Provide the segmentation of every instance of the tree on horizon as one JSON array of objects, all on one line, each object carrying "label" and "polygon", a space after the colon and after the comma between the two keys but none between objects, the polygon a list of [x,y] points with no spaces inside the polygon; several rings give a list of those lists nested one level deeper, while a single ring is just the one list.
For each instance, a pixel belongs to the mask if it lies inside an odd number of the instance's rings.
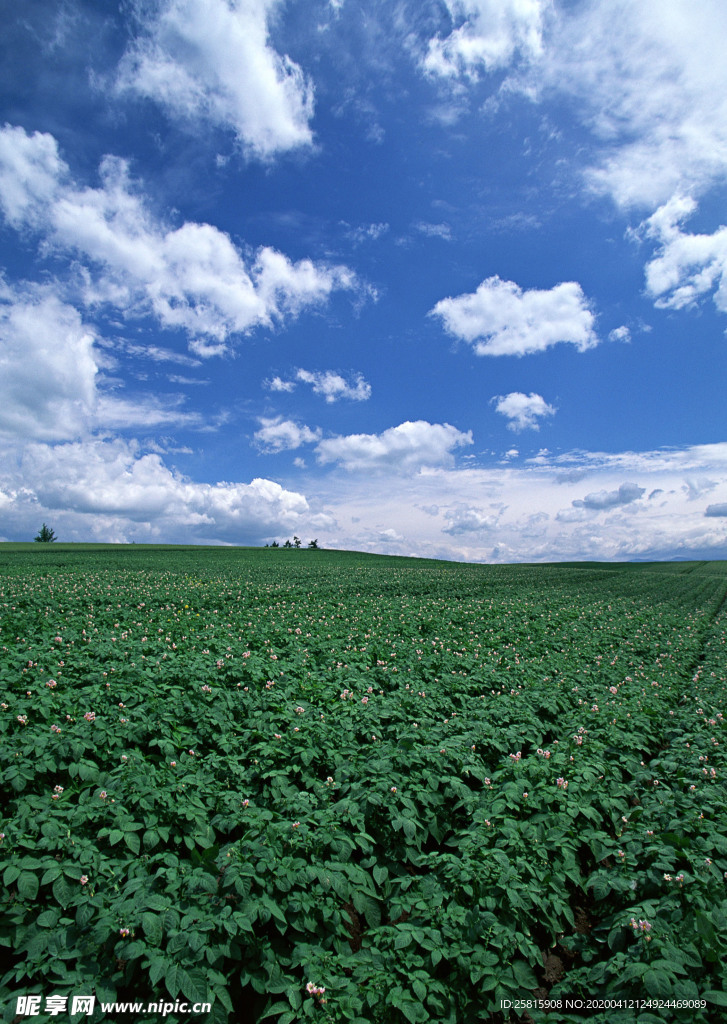
[{"label": "tree on horizon", "polygon": [[34,542],[48,543],[55,542],[57,538],[53,530],[47,526],[47,524],[43,523],[40,531],[34,538]]}]

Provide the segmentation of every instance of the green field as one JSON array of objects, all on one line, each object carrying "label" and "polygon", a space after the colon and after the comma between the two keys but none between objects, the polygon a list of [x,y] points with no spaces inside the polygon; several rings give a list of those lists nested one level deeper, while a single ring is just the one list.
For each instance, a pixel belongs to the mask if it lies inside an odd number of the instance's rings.
[{"label": "green field", "polygon": [[[725,784],[727,562],[487,566],[328,551],[102,545],[0,544],[0,727],[2,903],[0,1011],[3,1020],[68,1021],[68,1009],[53,1014],[49,996],[95,995],[94,1015],[75,1014],[73,1021],[248,1021],[386,1024],[493,1021],[719,1022],[727,1015],[727,795]],[[36,1015],[18,1015],[17,999],[39,995]],[[592,1011],[566,1007],[566,998],[601,1000]],[[185,1013],[183,1004],[213,1003],[210,1013]],[[126,1013],[102,1008],[115,1001],[140,1004]],[[148,1007],[165,1000],[169,1013]]]}]

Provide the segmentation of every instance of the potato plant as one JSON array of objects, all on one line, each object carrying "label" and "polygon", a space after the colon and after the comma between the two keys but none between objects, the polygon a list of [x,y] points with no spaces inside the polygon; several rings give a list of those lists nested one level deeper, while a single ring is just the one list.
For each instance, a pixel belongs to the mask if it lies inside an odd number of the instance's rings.
[{"label": "potato plant", "polygon": [[[505,1021],[502,1000],[558,999],[564,994],[654,1001],[653,1005],[591,1013],[588,1021],[717,1022],[727,1007],[727,805],[725,797],[726,564],[479,566],[312,550],[76,546],[57,544],[0,547],[0,719],[2,904],[0,938],[7,970],[0,980],[0,1012],[12,1022],[18,994],[96,993],[94,1020],[111,1020],[101,1003],[184,998],[214,1004],[205,1020],[382,1024]],[[511,1021],[580,1021],[583,1016],[556,1009],[508,1012]],[[36,1022],[64,1019],[40,1012]]]}]

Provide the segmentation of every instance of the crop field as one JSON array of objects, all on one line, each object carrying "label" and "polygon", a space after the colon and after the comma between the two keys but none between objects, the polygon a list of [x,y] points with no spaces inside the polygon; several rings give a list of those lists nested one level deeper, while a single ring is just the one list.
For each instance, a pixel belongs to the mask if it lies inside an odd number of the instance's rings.
[{"label": "crop field", "polygon": [[[328,551],[0,544],[0,872],[2,876],[0,1014],[5,1021],[241,1022],[387,1024],[568,1021],[713,1024],[727,1019],[727,733],[727,562],[483,566]],[[94,996],[93,1012],[70,1012],[78,995]]]}]

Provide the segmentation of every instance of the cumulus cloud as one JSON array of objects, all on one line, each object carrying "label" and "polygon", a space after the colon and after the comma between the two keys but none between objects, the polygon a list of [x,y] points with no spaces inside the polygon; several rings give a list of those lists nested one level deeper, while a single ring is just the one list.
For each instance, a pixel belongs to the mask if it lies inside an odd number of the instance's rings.
[{"label": "cumulus cloud", "polygon": [[655,207],[677,192],[697,194],[723,178],[727,168],[727,66],[722,49],[727,32],[727,7],[719,0],[704,0],[697,5],[686,0],[615,0],[609,2],[565,6],[551,18],[541,61],[521,83],[531,97],[538,89],[570,95],[578,117],[592,130],[599,153],[586,174],[590,188],[612,197],[618,205]]},{"label": "cumulus cloud", "polygon": [[154,6],[138,9],[141,32],[124,55],[117,70],[116,91],[130,92],[153,100],[174,117],[193,124],[203,120],[234,132],[247,154],[267,160],[284,151],[312,144],[313,86],[297,64],[271,47],[269,39],[270,20],[281,6],[280,0],[164,0]]},{"label": "cumulus cloud", "polygon": [[300,425],[291,420],[286,420],[281,417],[273,418],[260,418],[261,428],[255,433],[254,438],[256,444],[263,452],[274,453],[286,450],[294,450],[305,444],[314,442],[320,439],[321,435],[320,429],[313,430],[305,425]]},{"label": "cumulus cloud", "polygon": [[445,0],[450,19],[457,26],[444,38],[437,37],[429,40],[427,53],[422,62],[424,70],[431,75],[449,78],[464,76],[470,79],[477,79],[483,71],[488,73],[507,66],[519,52],[523,57],[532,57],[541,53],[543,18],[549,0]]},{"label": "cumulus cloud", "polygon": [[522,355],[543,351],[560,342],[573,344],[580,352],[599,344],[594,328],[595,317],[579,284],[575,282],[563,282],[548,290],[524,290],[512,281],[504,281],[495,275],[483,281],[475,292],[440,300],[429,313],[441,319],[446,330],[454,336],[471,344],[478,355]]},{"label": "cumulus cloud", "polygon": [[449,424],[434,424],[424,421],[408,421],[378,434],[356,434],[325,439],[318,444],[316,449],[318,460],[322,464],[337,463],[349,471],[384,470],[411,473],[425,467],[452,465],[454,449],[474,443],[471,431],[464,433]]},{"label": "cumulus cloud", "polygon": [[[496,411],[508,419],[508,429],[518,432],[527,429],[539,430],[539,418],[555,415],[556,409],[549,404],[539,395],[532,392],[528,395],[518,392],[512,392],[505,396],[495,396],[491,401],[497,403],[495,407]],[[508,452],[508,456],[512,453]]]},{"label": "cumulus cloud", "polygon": [[84,434],[91,428],[96,412],[98,367],[94,353],[94,332],[85,325],[76,309],[64,303],[48,288],[33,288],[24,292],[3,288],[0,294],[0,430],[4,435],[41,440],[70,440]]},{"label": "cumulus cloud", "polygon": [[342,376],[334,371],[310,371],[303,369],[298,369],[296,376],[297,380],[311,385],[314,392],[324,397],[327,403],[332,403],[342,398],[357,401],[367,400],[371,394],[371,385],[365,381],[361,374],[357,374],[350,383]]},{"label": "cumulus cloud", "polygon": [[15,228],[30,227],[39,233],[51,250],[86,261],[84,298],[88,305],[108,303],[128,314],[153,314],[163,327],[185,329],[197,354],[204,356],[222,352],[230,335],[247,333],[259,326],[272,327],[300,314],[303,309],[325,302],[335,289],[353,289],[356,277],[346,267],[325,265],[304,259],[294,263],[271,247],[260,247],[251,259],[246,259],[227,234],[208,224],[187,222],[174,229],[154,216],[135,182],[131,180],[127,162],[107,155],[100,166],[101,187],[79,187],[71,180],[69,169],[58,157],[56,141],[47,134],[28,135],[23,129],[7,126],[0,131],[0,206]]},{"label": "cumulus cloud", "polygon": [[727,517],[727,503],[719,503],[707,506],[704,514],[708,517]]},{"label": "cumulus cloud", "polygon": [[327,403],[333,403],[341,399],[345,399],[353,401],[364,401],[371,397],[371,387],[361,374],[356,374],[349,380],[339,373],[331,370],[323,371],[310,371],[299,367],[293,380],[284,380],[277,376],[266,382],[266,387],[273,391],[282,392],[292,392],[300,382],[310,385],[314,393],[323,396]]},{"label": "cumulus cloud", "polygon": [[260,477],[248,483],[222,482],[215,484],[194,483],[165,465],[159,454],[143,454],[134,442],[96,440],[57,445],[30,443],[14,461],[17,467],[12,469],[8,459],[0,478],[3,491],[14,496],[17,516],[46,512],[54,514],[54,521],[63,522],[75,537],[89,536],[95,523],[102,521],[106,535],[120,540],[138,538],[184,539],[189,537],[238,543],[256,543],[277,532],[330,523],[329,517],[312,514],[305,496]]},{"label": "cumulus cloud", "polygon": [[[318,480],[307,498],[322,502],[346,528],[320,534],[326,546],[347,546],[362,550],[382,550],[370,524],[383,524],[405,538],[393,548],[396,553],[481,562],[534,562],[727,557],[727,515],[717,514],[717,508],[727,509],[727,443],[680,448],[605,453],[578,451],[544,455],[535,463],[427,467],[417,474],[391,473],[384,488],[372,486],[370,473],[335,474]],[[690,500],[680,485],[686,473],[719,481],[713,493],[714,511],[706,517],[704,505]],[[579,472],[566,480],[563,467],[575,467]],[[609,515],[608,531],[598,526],[604,515]],[[646,491],[659,494],[658,500],[646,501]],[[594,507],[586,507],[584,493]]]},{"label": "cumulus cloud", "polygon": [[682,230],[682,223],[696,212],[697,204],[691,197],[674,196],[641,224],[636,234],[654,241],[657,245],[657,254],[646,264],[646,291],[657,307],[679,309],[695,305],[703,296],[713,292],[714,303],[720,311],[727,312],[727,227],[722,226],[712,234],[689,234]]},{"label": "cumulus cloud", "polygon": [[19,229],[28,226],[38,226],[44,219],[44,212],[56,202],[62,181],[67,176],[68,168],[59,155],[56,141],[52,135],[36,132],[30,135],[23,128],[6,124],[0,131],[0,199],[5,217],[14,228]]},{"label": "cumulus cloud", "polygon": [[149,427],[169,424],[199,426],[200,417],[182,410],[180,399],[140,395],[131,397],[103,392],[101,368],[105,358],[96,348],[96,332],[84,322],[78,310],[60,299],[51,285],[42,286],[28,285],[12,288],[3,284],[0,288],[0,434],[7,438],[59,441],[81,438],[98,429],[125,429],[140,425]]},{"label": "cumulus cloud", "polygon": [[470,533],[480,533],[484,531],[490,531],[496,527],[498,522],[498,515],[485,512],[482,508],[466,506],[460,506],[454,509],[447,510],[443,515],[450,525],[442,529],[442,533],[454,536]]},{"label": "cumulus cloud", "polygon": [[430,74],[450,81],[477,80],[483,71],[509,70],[504,90],[519,90],[531,99],[556,96],[570,98],[577,118],[591,133],[595,150],[584,175],[588,189],[611,197],[619,206],[655,208],[676,193],[698,195],[723,178],[727,169],[727,68],[722,45],[727,33],[727,9],[721,0],[703,0],[698,5],[685,0],[613,0],[607,3],[555,4],[542,0],[445,0],[453,27],[449,35],[430,39],[423,67]]},{"label": "cumulus cloud", "polygon": [[617,490],[607,491],[603,490],[587,494],[583,499],[577,499],[572,502],[573,508],[582,508],[599,511],[606,510],[629,504],[641,498],[645,492],[645,488],[640,487],[634,483],[627,482],[620,485]]}]

